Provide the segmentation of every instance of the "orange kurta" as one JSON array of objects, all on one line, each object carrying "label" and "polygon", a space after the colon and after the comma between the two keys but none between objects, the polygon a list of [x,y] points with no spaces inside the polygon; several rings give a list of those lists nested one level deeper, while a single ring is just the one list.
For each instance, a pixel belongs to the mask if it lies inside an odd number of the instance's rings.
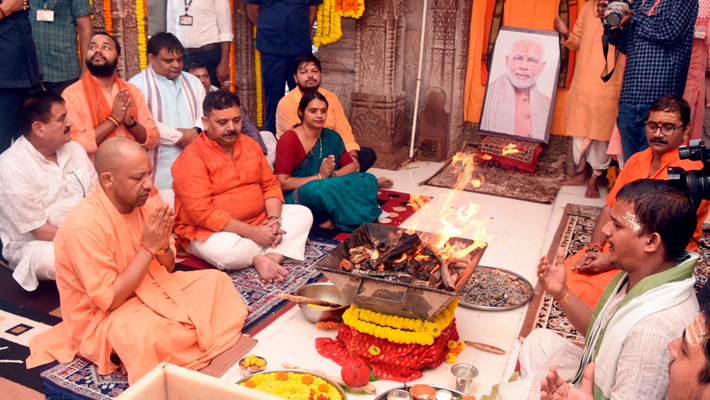
[{"label": "orange kurta", "polygon": [[131,214],[123,215],[119,213],[101,187],[97,185],[93,192],[70,212],[60,227],[55,239],[57,285],[59,289],[63,322],[30,341],[31,354],[26,363],[31,368],[56,360],[63,363],[70,362],[76,354],[96,363],[100,374],[108,374],[117,368],[110,359],[112,353],[117,354],[127,370],[131,385],[162,361],[193,369],[203,368],[213,358],[235,344],[239,339],[247,310],[229,278],[220,271],[203,271],[171,273],[154,259],[134,295],[128,299],[116,310],[108,311],[114,297],[113,286],[118,274],[124,270],[135,255],[141,243],[141,232],[155,206],[153,199],[149,199],[143,207],[135,208]]},{"label": "orange kurta", "polygon": [[[67,116],[73,124],[70,130],[71,139],[82,145],[93,162],[98,145],[96,141],[95,127],[92,121],[90,110],[82,80],[80,80],[63,90],[62,96],[66,102]],[[129,90],[136,109],[135,120],[146,129],[146,142],[141,145],[150,151],[157,146],[159,138],[158,128],[151,115],[140,89],[131,83],[125,82]],[[110,93],[101,85],[97,83],[97,87],[108,103],[112,107],[114,98],[119,92],[118,85],[114,85]],[[115,135],[135,139],[129,131],[122,123],[114,131]]]},{"label": "orange kurta", "polygon": [[[668,179],[667,167],[672,166],[683,167],[686,171],[703,169],[702,161],[681,160],[677,149],[663,155],[661,168],[654,174],[649,176],[654,152],[649,148],[632,156],[625,165],[615,184],[606,199],[607,206],[611,208],[615,204],[617,193],[624,185],[639,179],[655,179],[664,180]],[[572,257],[565,260],[565,264],[567,271],[567,284],[570,290],[578,296],[588,305],[595,307],[604,289],[611,279],[618,273],[617,269],[594,275],[577,273],[570,269],[588,250],[585,247]],[[704,199],[697,211],[697,225],[693,238],[699,240],[702,233],[702,225],[708,214],[710,203]],[[691,251],[697,251],[697,244],[695,240],[691,240],[686,248]],[[604,252],[609,254],[609,246],[607,243],[604,247]]]},{"label": "orange kurta", "polygon": [[232,218],[254,225],[261,225],[267,218],[265,207],[265,200],[273,197],[284,201],[281,187],[258,144],[251,138],[240,134],[234,144],[233,158],[228,157],[218,144],[202,133],[194,142],[187,146],[173,164],[171,170],[173,177],[173,189],[175,193],[175,232],[179,237],[183,247],[193,240],[206,241],[213,233],[221,231]]},{"label": "orange kurta", "polygon": [[[339,133],[343,141],[348,152],[355,150],[359,151],[360,147],[357,143],[352,132],[352,128],[345,115],[344,110],[337,96],[333,93],[321,87],[317,91],[325,96],[328,103],[328,112],[324,127],[331,129]],[[303,95],[298,88],[294,88],[279,101],[276,113],[276,118],[277,140],[285,132],[292,129],[295,125],[301,122],[298,115],[298,107]]]},{"label": "orange kurta", "polygon": [[[571,50],[577,51],[577,59],[574,74],[568,96],[564,114],[565,134],[572,136],[583,137],[603,141],[609,141],[615,125],[618,112],[618,100],[624,73],[624,65],[618,65],[611,79],[605,83],[600,77],[605,65],[601,38],[604,33],[604,29],[600,19],[596,15],[597,1],[587,1],[582,7],[578,18],[567,40],[563,40],[562,44]],[[610,71],[613,67],[615,50],[614,46],[610,45],[608,55]]]}]

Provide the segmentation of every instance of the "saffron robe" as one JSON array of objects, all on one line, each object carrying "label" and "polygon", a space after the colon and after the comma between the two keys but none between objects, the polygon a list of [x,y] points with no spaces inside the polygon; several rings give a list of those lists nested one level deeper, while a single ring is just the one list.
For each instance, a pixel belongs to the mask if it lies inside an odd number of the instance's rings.
[{"label": "saffron robe", "polygon": [[116,353],[127,369],[129,381],[131,385],[161,362],[167,362],[190,369],[199,369],[207,365],[209,361],[235,344],[240,337],[247,310],[229,278],[219,271],[170,272],[154,259],[134,294],[114,311],[108,310],[114,298],[113,285],[118,274],[123,271],[134,257],[142,241],[141,231],[156,206],[152,198],[126,215],[120,214],[99,184],[93,192],[66,216],[55,237],[56,269],[63,321],[48,331],[33,338],[30,343],[31,354],[26,361],[28,369],[56,360],[63,363],[70,362],[76,354],[96,363],[100,374],[108,374],[118,368],[109,358]]}]

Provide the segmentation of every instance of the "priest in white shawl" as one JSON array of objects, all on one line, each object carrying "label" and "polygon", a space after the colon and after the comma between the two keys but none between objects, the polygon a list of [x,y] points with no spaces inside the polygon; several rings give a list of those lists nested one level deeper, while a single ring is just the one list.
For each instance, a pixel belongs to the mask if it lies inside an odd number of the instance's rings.
[{"label": "priest in white shawl", "polygon": [[698,315],[699,309],[694,290],[693,270],[699,254],[686,251],[685,247],[692,236],[696,223],[695,209],[685,193],[667,181],[646,179],[631,182],[619,190],[610,220],[602,230],[611,246],[610,262],[621,271],[607,286],[597,306],[594,310],[567,289],[563,254],[558,254],[558,263],[550,265],[544,256],[538,270],[539,283],[557,302],[576,330],[586,338],[584,349],[580,348],[553,332],[542,329],[535,330],[526,339],[520,351],[521,381],[500,385],[499,400],[540,399],[540,381],[546,377],[552,366],[556,367],[560,377],[574,386],[581,384],[584,372],[591,362],[596,364],[593,374],[593,391],[595,400],[618,399],[662,400],[666,398],[669,380],[668,366],[672,358],[667,344],[682,336],[684,330]]},{"label": "priest in white shawl", "polygon": [[181,153],[183,148],[192,142],[202,131],[202,104],[206,94],[203,86],[197,77],[183,71],[183,58],[184,48],[180,41],[171,33],[161,32],[151,37],[147,46],[149,64],[145,70],[128,81],[137,86],[142,92],[152,116],[158,127],[160,135],[159,144],[151,153],[153,168],[153,180],[164,201],[173,206],[173,198],[171,168],[174,161]]},{"label": "priest in white shawl", "polygon": [[488,84],[480,127],[482,131],[495,132],[543,140],[546,133],[550,111],[550,99],[538,90],[537,81],[545,68],[543,43],[534,38],[526,37],[512,44],[509,54],[505,56],[506,69],[504,74]]}]

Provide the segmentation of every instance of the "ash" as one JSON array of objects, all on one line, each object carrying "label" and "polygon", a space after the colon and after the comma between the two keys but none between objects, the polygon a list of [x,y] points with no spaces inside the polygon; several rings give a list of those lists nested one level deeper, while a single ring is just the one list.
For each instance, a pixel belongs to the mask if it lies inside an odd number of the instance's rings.
[{"label": "ash", "polygon": [[525,301],[530,297],[531,293],[527,287],[521,282],[517,276],[495,269],[483,267],[478,267],[474,272],[468,284],[464,289],[459,296],[461,301],[481,306],[496,307],[507,307],[516,305]]}]

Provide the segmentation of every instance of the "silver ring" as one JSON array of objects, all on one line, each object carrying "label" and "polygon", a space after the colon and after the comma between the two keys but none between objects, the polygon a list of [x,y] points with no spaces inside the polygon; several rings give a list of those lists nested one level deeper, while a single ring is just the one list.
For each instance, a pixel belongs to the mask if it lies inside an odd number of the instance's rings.
[{"label": "silver ring", "polygon": [[122,110],[125,111],[126,109],[126,107],[123,107]]}]

